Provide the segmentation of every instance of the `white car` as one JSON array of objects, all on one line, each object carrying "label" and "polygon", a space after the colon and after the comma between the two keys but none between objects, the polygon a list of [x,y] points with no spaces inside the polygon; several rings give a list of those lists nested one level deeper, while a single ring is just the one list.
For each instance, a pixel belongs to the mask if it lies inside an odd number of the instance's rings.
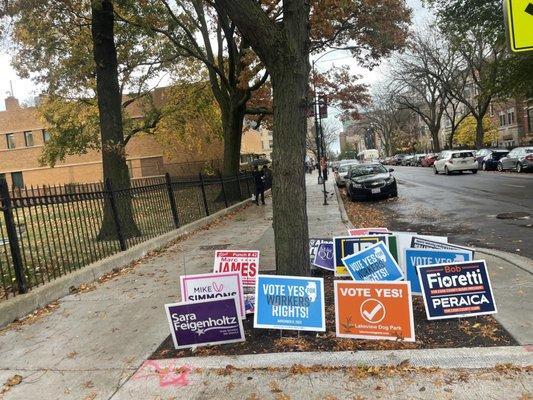
[{"label": "white car", "polygon": [[442,151],[433,166],[435,175],[442,172],[448,175],[455,171],[470,171],[474,174],[476,174],[478,169],[478,163],[475,158],[474,152],[467,150],[458,150],[456,151]]},{"label": "white car", "polygon": [[359,164],[356,160],[355,162],[342,164],[340,165],[335,173],[335,178],[337,186],[338,187],[346,186],[345,185],[345,180],[351,167],[354,165],[358,165]]}]

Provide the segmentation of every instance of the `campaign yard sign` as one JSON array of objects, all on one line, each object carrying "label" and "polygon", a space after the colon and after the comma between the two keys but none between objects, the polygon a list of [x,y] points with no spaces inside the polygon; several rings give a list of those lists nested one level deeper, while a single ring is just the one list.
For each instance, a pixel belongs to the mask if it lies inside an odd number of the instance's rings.
[{"label": "campaign yard sign", "polygon": [[165,305],[166,312],[175,348],[179,349],[191,347],[228,343],[241,342],[245,340],[242,322],[239,312],[239,306],[235,297],[230,298],[203,300],[191,302],[184,302]]},{"label": "campaign yard sign", "polygon": [[386,228],[382,227],[377,227],[373,228],[363,228],[349,229],[347,233],[351,236],[363,236],[367,235],[371,232],[373,232],[372,234],[389,232],[390,231]]},{"label": "campaign yard sign", "polygon": [[475,260],[461,263],[445,263],[436,265],[418,266],[419,279],[428,320],[475,316],[478,315],[493,314],[497,312],[485,260]]},{"label": "campaign yard sign", "polygon": [[388,248],[383,242],[379,242],[359,252],[343,258],[342,260],[352,278],[357,281],[392,281],[403,280],[404,277],[396,261],[393,257]]},{"label": "campaign yard sign", "polygon": [[415,336],[410,288],[410,283],[405,281],[397,282],[359,282],[338,280],[334,282],[336,330],[336,336],[361,339],[400,340],[415,342]]},{"label": "campaign yard sign", "polygon": [[440,242],[423,238],[419,236],[413,236],[411,240],[411,248],[424,248],[428,249],[451,250],[462,250],[470,252],[472,261],[474,258],[474,250],[470,248],[453,244]]},{"label": "campaign yard sign", "polygon": [[225,273],[217,273],[180,276],[181,297],[183,301],[193,301],[210,299],[229,298],[233,297],[237,298],[239,309],[239,313],[242,319],[246,317],[244,299],[240,274],[239,272],[227,272]]},{"label": "campaign yard sign", "polygon": [[270,275],[258,275],[256,283],[256,308],[254,316],[254,328],[282,329],[308,331],[325,331],[325,318],[324,287],[322,278]]},{"label": "campaign yard sign", "polygon": [[[315,264],[315,258],[316,254],[318,251],[320,246],[324,244],[330,244],[332,245],[333,243],[331,238],[310,238],[309,241],[309,245],[310,259],[311,267],[317,267],[324,268]],[[331,264],[333,263],[332,261]],[[331,270],[333,269],[332,267]]]},{"label": "campaign yard sign", "polygon": [[397,244],[398,258],[397,260],[405,275],[406,271],[405,258],[405,249],[412,247],[411,244],[413,237],[421,238],[430,240],[434,242],[446,243],[448,242],[448,238],[444,236],[419,235],[413,232],[394,232],[394,236],[396,239]]},{"label": "campaign yard sign", "polygon": [[321,243],[319,247],[315,254],[315,257],[313,261],[313,265],[326,270],[330,271],[334,271],[333,258],[333,242],[327,243]]},{"label": "campaign yard sign", "polygon": [[255,280],[259,270],[259,258],[260,252],[253,250],[215,250],[214,273],[237,272],[241,273],[242,286],[255,286]]},{"label": "campaign yard sign", "polygon": [[333,248],[333,256],[335,272],[335,276],[338,277],[350,276],[350,275],[342,261],[344,257],[357,253],[379,242],[383,242],[388,245],[388,237],[385,235],[380,236],[376,235],[369,235],[365,236],[353,236],[334,237],[333,240],[334,245]]},{"label": "campaign yard sign", "polygon": [[422,249],[417,249],[409,248],[405,250],[404,258],[406,261],[406,277],[409,282],[411,282],[411,289],[413,294],[421,294],[421,289],[418,276],[417,266],[436,264],[470,261],[471,259],[471,253],[463,250],[444,250]]}]

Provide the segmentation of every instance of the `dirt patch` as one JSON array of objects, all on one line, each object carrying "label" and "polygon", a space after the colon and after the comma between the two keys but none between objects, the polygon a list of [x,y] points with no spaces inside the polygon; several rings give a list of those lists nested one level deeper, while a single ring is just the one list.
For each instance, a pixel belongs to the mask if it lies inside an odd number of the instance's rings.
[{"label": "dirt patch", "polygon": [[517,345],[517,343],[507,331],[491,316],[482,316],[465,319],[455,319],[431,321],[427,320],[421,296],[413,296],[413,310],[415,326],[416,342],[412,343],[399,341],[377,340],[366,340],[339,338],[335,337],[334,291],[333,286],[334,278],[331,274],[325,272],[324,279],[324,286],[326,309],[326,333],[285,331],[253,328],[253,319],[251,315],[243,322],[246,341],[241,343],[207,347],[199,347],[194,352],[189,349],[181,350],[175,350],[170,334],[165,340],[149,358],[154,359],[200,356],[253,354],[283,352],[376,350],[433,348],[482,347]]}]

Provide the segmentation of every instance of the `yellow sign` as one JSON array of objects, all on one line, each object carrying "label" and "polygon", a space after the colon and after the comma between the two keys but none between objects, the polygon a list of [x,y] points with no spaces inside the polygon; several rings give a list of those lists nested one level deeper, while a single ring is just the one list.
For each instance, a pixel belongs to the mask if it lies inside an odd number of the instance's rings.
[{"label": "yellow sign", "polygon": [[533,0],[504,0],[505,20],[509,37],[511,50],[515,52],[520,52],[533,51]]}]

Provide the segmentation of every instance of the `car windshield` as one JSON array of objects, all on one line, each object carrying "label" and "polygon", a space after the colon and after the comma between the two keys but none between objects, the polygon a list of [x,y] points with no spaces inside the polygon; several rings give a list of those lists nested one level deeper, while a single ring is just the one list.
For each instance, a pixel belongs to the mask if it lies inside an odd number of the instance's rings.
[{"label": "car windshield", "polygon": [[339,172],[346,172],[354,165],[356,164],[346,164],[339,167]]},{"label": "car windshield", "polygon": [[533,153],[533,148],[526,148],[525,151],[525,153],[529,154]]},{"label": "car windshield", "polygon": [[371,165],[363,165],[355,167],[352,170],[352,176],[361,176],[378,174],[387,172],[387,169],[381,165],[377,164],[373,164]]},{"label": "car windshield", "polygon": [[452,154],[452,158],[460,158],[473,157],[473,153],[471,152],[462,152],[458,153],[454,153]]}]

